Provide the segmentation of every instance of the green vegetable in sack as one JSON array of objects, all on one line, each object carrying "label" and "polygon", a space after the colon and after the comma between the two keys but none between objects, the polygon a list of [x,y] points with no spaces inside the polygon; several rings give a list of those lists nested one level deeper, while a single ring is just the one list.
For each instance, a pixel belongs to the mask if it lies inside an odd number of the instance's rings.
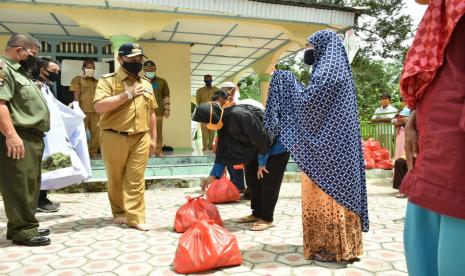
[{"label": "green vegetable in sack", "polygon": [[71,159],[69,155],[66,155],[62,153],[54,153],[46,158],[46,159],[42,161],[42,173],[64,168],[71,167],[72,165]]}]

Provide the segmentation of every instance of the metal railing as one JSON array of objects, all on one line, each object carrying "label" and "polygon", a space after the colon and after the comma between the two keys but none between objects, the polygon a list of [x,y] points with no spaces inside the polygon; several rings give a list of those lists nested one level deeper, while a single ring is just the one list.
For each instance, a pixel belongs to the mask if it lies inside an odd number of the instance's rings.
[{"label": "metal railing", "polygon": [[394,156],[396,143],[395,144],[396,131],[393,123],[379,123],[365,122],[361,122],[361,130],[362,138],[365,140],[372,138],[380,142],[381,146],[389,150],[392,156]]}]

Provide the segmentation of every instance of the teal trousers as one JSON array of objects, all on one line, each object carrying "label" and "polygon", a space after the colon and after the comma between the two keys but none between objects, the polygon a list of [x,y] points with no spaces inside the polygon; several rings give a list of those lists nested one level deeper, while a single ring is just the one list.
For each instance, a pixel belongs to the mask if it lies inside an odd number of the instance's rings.
[{"label": "teal trousers", "polygon": [[465,220],[451,217],[430,211],[419,206],[409,202],[407,206],[404,234],[404,246],[409,276],[453,276],[465,275]]}]

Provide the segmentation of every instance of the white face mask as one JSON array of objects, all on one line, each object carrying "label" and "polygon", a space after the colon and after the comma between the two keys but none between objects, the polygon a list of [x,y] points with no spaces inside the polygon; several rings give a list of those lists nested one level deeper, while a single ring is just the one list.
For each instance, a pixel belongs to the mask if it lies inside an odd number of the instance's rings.
[{"label": "white face mask", "polygon": [[94,77],[95,73],[95,69],[84,69],[84,73],[85,71],[84,75],[88,77]]}]

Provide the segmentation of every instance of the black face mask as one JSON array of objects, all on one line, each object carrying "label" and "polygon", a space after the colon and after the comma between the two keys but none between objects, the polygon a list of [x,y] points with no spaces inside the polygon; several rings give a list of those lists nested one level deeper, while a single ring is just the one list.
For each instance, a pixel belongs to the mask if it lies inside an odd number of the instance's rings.
[{"label": "black face mask", "polygon": [[314,49],[307,49],[306,51],[305,49],[303,60],[305,64],[310,66],[313,65],[314,61]]},{"label": "black face mask", "polygon": [[46,71],[48,74],[47,78],[52,82],[56,82],[56,81],[60,80],[61,74],[59,73],[51,72],[47,70]]},{"label": "black face mask", "polygon": [[35,56],[29,55],[28,56],[25,60],[20,60],[19,63],[26,71],[28,71],[33,68],[36,64],[37,62],[37,58]]},{"label": "black face mask", "polygon": [[143,64],[139,62],[123,62],[122,66],[125,70],[134,75],[136,75],[142,70]]}]

